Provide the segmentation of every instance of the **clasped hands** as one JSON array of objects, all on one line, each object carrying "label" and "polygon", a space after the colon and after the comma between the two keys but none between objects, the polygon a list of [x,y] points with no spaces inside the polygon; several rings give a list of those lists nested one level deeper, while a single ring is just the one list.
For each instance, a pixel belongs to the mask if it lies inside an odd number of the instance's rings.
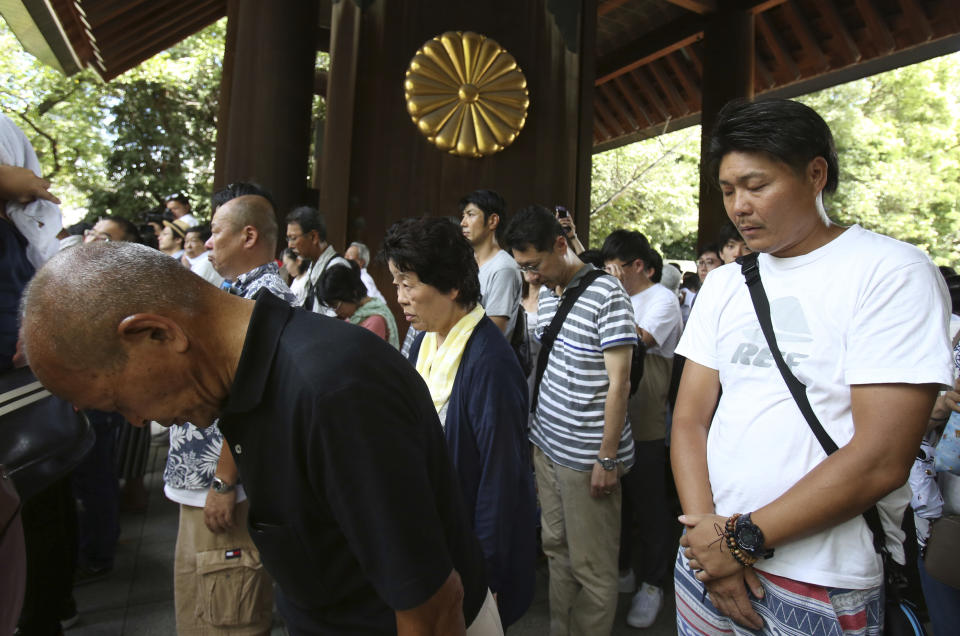
[{"label": "clasped hands", "polygon": [[692,515],[680,515],[679,520],[688,528],[679,541],[695,577],[704,584],[714,606],[723,614],[740,624],[753,629],[762,629],[763,621],[753,608],[747,595],[747,589],[758,599],[764,595],[761,583],[753,568],[741,566],[728,551],[724,535],[726,518],[718,515]]}]

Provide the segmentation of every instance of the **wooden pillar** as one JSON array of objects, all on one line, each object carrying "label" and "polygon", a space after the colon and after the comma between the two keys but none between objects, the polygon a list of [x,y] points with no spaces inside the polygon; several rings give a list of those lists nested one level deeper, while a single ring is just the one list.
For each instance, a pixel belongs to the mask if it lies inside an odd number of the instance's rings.
[{"label": "wooden pillar", "polygon": [[[704,31],[704,41],[701,127],[701,157],[705,157],[713,127],[718,112],[728,101],[739,98],[753,99],[754,91],[755,31],[753,14],[744,10],[730,9],[721,11],[711,16]],[[706,166],[702,159],[699,202],[698,247],[715,241],[720,227],[726,218],[721,193],[705,170]]]},{"label": "wooden pillar", "polygon": [[310,139],[309,134],[314,79],[318,2],[298,0],[274,0],[268,3],[228,0],[228,45],[234,44],[225,56],[224,77],[220,95],[227,94],[227,118],[219,125],[215,182],[219,186],[241,180],[255,181],[273,193],[280,222],[295,204],[312,203],[307,188],[307,171]]},{"label": "wooden pillar", "polygon": [[[419,0],[415,2],[379,0],[364,3],[342,0],[334,5],[331,29],[331,55],[320,208],[326,215],[330,241],[340,251],[352,240],[364,241],[375,255],[388,227],[401,218],[423,215],[456,216],[460,197],[474,189],[491,188],[505,197],[508,212],[533,203],[576,207],[579,215],[588,213],[591,139],[588,130],[593,111],[581,112],[593,82],[592,63],[584,64],[581,55],[592,55],[596,0],[485,0]],[[412,56],[428,40],[447,31],[469,30],[493,38],[514,57],[527,78],[531,101],[525,126],[513,144],[497,154],[479,159],[460,157],[438,150],[419,131],[406,111],[403,81]],[[387,269],[376,262],[369,269],[383,291],[391,288]],[[586,231],[587,223],[582,221],[577,230]]]}]

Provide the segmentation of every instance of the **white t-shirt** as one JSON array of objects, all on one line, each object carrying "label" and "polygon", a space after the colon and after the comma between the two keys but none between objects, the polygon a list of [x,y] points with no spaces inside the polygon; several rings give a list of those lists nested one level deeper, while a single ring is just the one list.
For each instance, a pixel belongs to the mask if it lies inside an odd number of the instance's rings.
[{"label": "white t-shirt", "polygon": [[499,250],[492,258],[479,267],[478,275],[481,291],[481,303],[488,316],[508,316],[508,322],[505,337],[510,340],[517,320],[517,315],[520,308],[522,285],[522,274],[514,259],[505,250]]},{"label": "white t-shirt", "polygon": [[672,358],[683,328],[682,316],[678,298],[671,290],[658,283],[630,297],[633,307],[637,326],[651,334],[657,344],[647,349],[648,354],[660,356],[666,358]]},{"label": "white t-shirt", "polygon": [[[807,386],[808,399],[824,428],[840,447],[848,443],[854,434],[849,385],[879,383],[952,383],[952,364],[948,334],[949,304],[945,283],[930,259],[917,248],[854,226],[828,244],[805,255],[785,259],[760,254],[759,265],[778,345],[796,377]],[[789,392],[769,352],[738,264],[730,264],[711,271],[700,292],[676,352],[719,373],[723,393],[709,429],[707,448],[709,478],[717,515],[751,512],[775,500],[827,457]],[[833,587],[864,589],[882,584],[881,563],[872,546],[871,533],[860,515],[828,530],[777,547],[773,559],[759,561],[756,568],[803,582]],[[911,495],[906,485],[881,500],[880,509],[886,532],[902,539],[898,524]],[[899,541],[888,539],[888,549],[903,562]]]}]

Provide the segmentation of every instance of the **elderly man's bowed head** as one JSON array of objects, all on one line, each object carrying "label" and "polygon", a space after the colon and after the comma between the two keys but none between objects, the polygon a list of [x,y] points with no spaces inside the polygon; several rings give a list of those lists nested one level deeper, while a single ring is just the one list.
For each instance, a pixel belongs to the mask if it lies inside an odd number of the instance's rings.
[{"label": "elderly man's bowed head", "polygon": [[153,420],[168,426],[189,421],[202,428],[212,424],[229,392],[231,377],[240,355],[253,303],[225,294],[162,253],[141,245],[123,242],[96,242],[60,252],[38,271],[24,295],[21,310],[21,337],[28,361],[37,377],[50,391],[82,408],[119,412],[137,426]]}]

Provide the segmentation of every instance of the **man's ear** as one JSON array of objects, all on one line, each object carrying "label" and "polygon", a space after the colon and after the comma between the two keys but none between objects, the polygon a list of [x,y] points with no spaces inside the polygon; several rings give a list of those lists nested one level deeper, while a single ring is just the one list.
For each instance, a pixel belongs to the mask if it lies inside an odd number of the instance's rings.
[{"label": "man's ear", "polygon": [[487,219],[486,224],[489,230],[494,230],[498,227],[500,222],[500,216],[496,213],[491,213]]},{"label": "man's ear", "polygon": [[567,246],[567,241],[564,235],[558,235],[554,247],[554,251],[558,253],[560,256],[564,256],[566,254]]},{"label": "man's ear", "polygon": [[156,344],[172,347],[175,352],[182,353],[189,349],[189,340],[183,329],[175,320],[163,315],[146,313],[140,313],[125,317],[117,326],[117,333],[123,343],[132,345],[146,341]]},{"label": "man's ear", "polygon": [[244,248],[249,249],[256,245],[259,234],[258,229],[251,225],[247,225],[242,228],[243,246]]},{"label": "man's ear", "polygon": [[829,171],[827,162],[823,157],[817,156],[811,160],[807,167],[807,175],[811,183],[815,187],[816,192],[820,192],[826,185]]}]

